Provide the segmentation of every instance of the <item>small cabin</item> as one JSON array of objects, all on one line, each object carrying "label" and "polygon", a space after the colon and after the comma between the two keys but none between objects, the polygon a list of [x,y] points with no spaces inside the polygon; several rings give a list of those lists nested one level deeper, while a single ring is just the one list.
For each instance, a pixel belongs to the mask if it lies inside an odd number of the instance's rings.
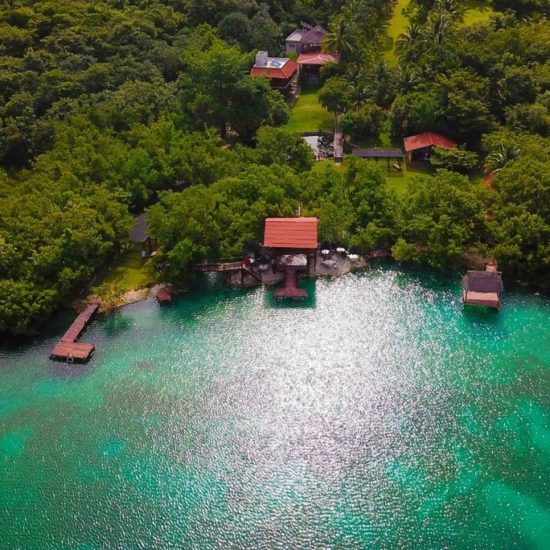
[{"label": "small cabin", "polygon": [[498,271],[495,263],[491,262],[486,267],[486,271],[469,270],[463,279],[463,301],[465,305],[483,306],[496,309],[500,308],[500,294],[504,289],[502,279],[502,274]]},{"label": "small cabin", "polygon": [[433,132],[425,132],[420,134],[409,136],[404,138],[404,148],[407,155],[407,159],[410,163],[415,160],[429,160],[434,147],[438,147],[449,150],[453,148],[457,145],[454,141],[447,137]]},{"label": "small cabin", "polygon": [[134,220],[134,224],[129,235],[129,241],[132,243],[141,245],[141,256],[143,260],[147,256],[146,247],[148,250],[148,254],[151,255],[157,244],[155,239],[150,235],[148,227],[148,220],[147,213],[145,212],[137,216]]},{"label": "small cabin", "polygon": [[255,63],[249,72],[251,76],[265,77],[269,79],[272,88],[285,92],[289,90],[294,81],[297,81],[298,71],[299,67],[297,63],[289,58],[269,57],[268,52],[264,51],[259,51],[256,55]]}]

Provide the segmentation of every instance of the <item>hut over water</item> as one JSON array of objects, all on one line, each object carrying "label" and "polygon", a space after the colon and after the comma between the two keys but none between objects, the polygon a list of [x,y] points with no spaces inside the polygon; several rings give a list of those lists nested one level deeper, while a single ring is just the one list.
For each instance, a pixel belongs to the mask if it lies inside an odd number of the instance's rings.
[{"label": "hut over water", "polygon": [[500,294],[504,289],[502,281],[502,274],[498,270],[496,263],[490,262],[486,267],[486,271],[479,271],[469,270],[463,279],[463,301],[465,305],[475,305],[496,308],[500,308]]},{"label": "hut over water", "polygon": [[308,296],[306,290],[297,287],[297,272],[308,272],[310,263],[315,262],[315,257],[318,245],[318,220],[314,217],[299,217],[297,218],[269,218],[265,219],[264,243],[264,252],[271,257],[277,270],[285,272],[286,276],[285,287],[275,290],[276,299],[288,298],[297,299],[304,299]]}]

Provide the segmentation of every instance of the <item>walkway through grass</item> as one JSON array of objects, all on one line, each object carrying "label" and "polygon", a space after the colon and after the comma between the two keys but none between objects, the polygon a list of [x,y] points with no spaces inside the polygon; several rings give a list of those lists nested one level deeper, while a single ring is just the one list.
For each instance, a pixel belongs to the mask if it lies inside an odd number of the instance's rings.
[{"label": "walkway through grass", "polygon": [[464,16],[464,25],[471,25],[476,23],[488,21],[491,16],[494,12],[492,9],[488,0],[470,0]]},{"label": "walkway through grass", "polygon": [[387,34],[389,38],[386,51],[384,53],[384,57],[389,64],[393,66],[397,64],[397,57],[395,51],[395,47],[398,36],[406,31],[409,23],[408,19],[403,12],[410,4],[410,0],[398,0],[394,8],[392,16],[389,21]]},{"label": "walkway through grass", "polygon": [[111,264],[106,272],[102,274],[95,287],[101,287],[108,288],[117,293],[122,294],[129,291],[146,287],[154,283],[155,278],[153,268],[152,259],[148,258],[144,260],[141,257],[141,245],[134,244]]},{"label": "walkway through grass", "polygon": [[318,98],[318,88],[303,88],[301,93],[296,103],[292,109],[290,119],[285,128],[291,131],[300,133],[324,131],[325,132],[332,132],[333,126],[333,116],[320,105]]},{"label": "walkway through grass", "polygon": [[[404,33],[409,25],[409,21],[404,12],[410,4],[410,0],[398,0],[394,8],[392,16],[388,23],[387,33],[388,37],[384,54],[384,58],[391,66],[395,66],[398,62],[395,50],[396,43],[399,35]],[[469,0],[464,15],[464,25],[470,25],[481,22],[488,21],[493,12],[489,0]]]}]

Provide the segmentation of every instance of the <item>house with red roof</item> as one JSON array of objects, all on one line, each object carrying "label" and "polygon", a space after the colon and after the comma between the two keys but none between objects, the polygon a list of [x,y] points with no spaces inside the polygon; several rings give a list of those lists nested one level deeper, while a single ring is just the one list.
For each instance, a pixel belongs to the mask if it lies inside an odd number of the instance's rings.
[{"label": "house with red roof", "polygon": [[404,138],[404,146],[407,156],[409,162],[416,160],[428,160],[434,147],[440,147],[444,149],[451,149],[457,145],[454,141],[447,137],[433,132],[425,132],[420,134],[409,136]]},{"label": "house with red roof", "polygon": [[268,52],[264,51],[259,51],[256,56],[255,64],[250,71],[250,75],[255,76],[268,78],[273,88],[284,92],[289,90],[293,82],[297,80],[299,66],[296,62],[288,58],[269,57]]},{"label": "house with red roof", "polygon": [[298,56],[297,61],[300,69],[300,73],[302,82],[316,85],[320,83],[320,69],[324,66],[331,63],[339,63],[339,56],[319,51],[315,52],[303,53]]}]

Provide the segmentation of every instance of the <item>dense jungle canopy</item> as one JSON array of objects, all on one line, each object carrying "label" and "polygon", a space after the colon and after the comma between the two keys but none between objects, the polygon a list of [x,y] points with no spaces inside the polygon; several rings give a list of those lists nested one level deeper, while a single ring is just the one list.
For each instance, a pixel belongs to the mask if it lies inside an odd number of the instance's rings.
[{"label": "dense jungle canopy", "polygon": [[[8,0],[0,6],[0,333],[25,334],[33,331],[125,248],[134,215],[149,208],[151,227],[159,242],[158,278],[180,280],[190,262],[240,254],[258,247],[265,216],[292,215],[297,207],[320,218],[321,240],[341,243],[359,252],[375,248],[391,248],[396,259],[443,268],[460,266],[464,252],[496,257],[508,277],[546,288],[550,287],[550,48],[549,3],[545,0],[513,2],[494,0],[488,20],[469,25],[463,23],[468,3],[455,0],[412,0],[407,11],[409,25],[395,43],[396,64],[384,58],[387,38],[386,26],[395,5],[388,0],[176,0],[44,1]],[[302,138],[284,128],[291,111],[285,99],[266,79],[248,76],[256,51],[263,48],[273,55],[284,55],[284,38],[302,22],[326,26],[325,48],[340,55],[341,63],[324,67],[320,102],[337,116],[349,141],[399,140],[407,135],[425,131],[442,132],[462,145],[454,153],[435,152],[433,176],[413,179],[404,195],[394,194],[377,165],[347,158],[344,170],[315,170],[312,152]],[[479,182],[489,175],[490,186]]]}]

